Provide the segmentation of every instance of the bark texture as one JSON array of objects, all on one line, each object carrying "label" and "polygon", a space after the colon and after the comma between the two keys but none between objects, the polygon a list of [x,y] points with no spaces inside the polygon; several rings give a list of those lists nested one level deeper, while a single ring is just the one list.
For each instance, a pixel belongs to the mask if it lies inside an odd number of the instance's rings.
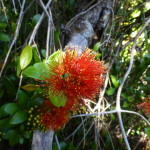
[{"label": "bark texture", "polygon": [[113,11],[114,3],[114,1],[112,0],[101,0],[87,10],[83,12],[82,12],[71,20],[65,27],[66,35],[69,39],[68,44],[67,42],[66,46],[73,46],[78,47],[79,53],[80,53],[87,47],[91,44],[95,36],[99,39],[100,39],[104,32],[108,24]]},{"label": "bark texture", "polygon": [[52,146],[54,131],[50,130],[46,132],[41,132],[37,130],[35,130],[33,135],[32,146],[32,150],[52,150]]}]

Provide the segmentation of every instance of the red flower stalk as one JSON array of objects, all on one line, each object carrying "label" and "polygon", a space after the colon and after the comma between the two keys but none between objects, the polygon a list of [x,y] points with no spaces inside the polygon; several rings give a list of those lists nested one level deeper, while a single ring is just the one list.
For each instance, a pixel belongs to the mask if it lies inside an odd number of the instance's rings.
[{"label": "red flower stalk", "polygon": [[61,63],[54,63],[53,66],[50,66],[49,78],[45,78],[45,82],[46,82],[50,90],[57,95],[59,93],[64,93],[68,98],[69,99],[80,99],[84,98],[91,99],[98,93],[100,88],[103,84],[104,79],[103,78],[103,73],[105,73],[105,69],[106,69],[101,61],[95,60],[95,58],[96,54],[93,54],[91,50],[87,48],[81,55],[78,55],[76,50],[70,51],[72,50],[67,49],[63,58],[62,59]]}]

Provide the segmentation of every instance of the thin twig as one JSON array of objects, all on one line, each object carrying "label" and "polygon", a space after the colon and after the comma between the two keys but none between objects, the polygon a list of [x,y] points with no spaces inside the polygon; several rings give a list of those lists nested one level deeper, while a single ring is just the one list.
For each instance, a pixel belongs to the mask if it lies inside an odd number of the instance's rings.
[{"label": "thin twig", "polygon": [[5,16],[7,24],[8,22],[8,18],[6,12],[6,6],[5,8],[3,0],[1,0],[2,5],[4,14]]},{"label": "thin twig", "polygon": [[[45,13],[46,12],[43,12],[39,20],[35,26],[29,41],[28,43],[30,46],[33,41],[36,35],[37,31],[43,20]],[[47,3],[45,8],[48,9],[49,5],[50,5],[52,0],[49,0]]]},{"label": "thin twig", "polygon": [[9,49],[5,58],[4,63],[0,72],[0,79],[2,75],[2,74],[7,62],[11,51],[14,45],[15,44],[19,34],[20,26],[21,28],[21,23],[23,19],[24,13],[23,12],[26,0],[23,0],[21,7],[21,8],[18,20],[17,24],[17,28],[16,29],[14,38],[10,45]]},{"label": "thin twig", "polygon": [[58,139],[57,135],[55,133],[55,138],[57,145],[58,150],[62,150],[61,149]]},{"label": "thin twig", "polygon": [[94,121],[89,128],[86,133],[81,140],[75,150],[79,149],[78,148],[81,144],[91,129],[94,124]]}]

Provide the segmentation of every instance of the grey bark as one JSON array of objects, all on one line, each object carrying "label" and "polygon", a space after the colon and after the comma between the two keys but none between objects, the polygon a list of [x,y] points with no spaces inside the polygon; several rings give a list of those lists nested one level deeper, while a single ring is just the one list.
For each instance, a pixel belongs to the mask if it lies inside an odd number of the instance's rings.
[{"label": "grey bark", "polygon": [[32,146],[32,150],[52,150],[52,145],[54,132],[55,131],[51,130],[45,132],[41,132],[37,130],[35,130],[33,135]]},{"label": "grey bark", "polygon": [[114,1],[112,0],[102,0],[98,2],[98,3],[91,7],[87,10],[83,12],[82,12],[71,20],[65,27],[66,32],[68,37],[69,37],[69,41],[66,46],[74,46],[79,48],[77,48],[79,52],[80,54],[84,49],[90,45],[93,39],[93,38],[96,34],[100,34],[98,38],[102,38],[101,37],[105,30],[107,26],[113,11],[114,3]]},{"label": "grey bark", "polygon": [[[98,3],[91,7],[87,10],[74,17],[65,27],[65,29],[66,35],[69,40],[66,45],[67,47],[74,46],[78,51],[80,53],[87,47],[90,45],[93,39],[93,37],[96,33],[97,32],[104,32],[109,21],[111,16],[114,5],[114,1],[112,0],[100,0],[102,1],[98,1]],[[52,150],[52,144],[54,131],[48,131],[44,133],[37,130],[34,133],[33,137],[32,146],[32,150]]]}]

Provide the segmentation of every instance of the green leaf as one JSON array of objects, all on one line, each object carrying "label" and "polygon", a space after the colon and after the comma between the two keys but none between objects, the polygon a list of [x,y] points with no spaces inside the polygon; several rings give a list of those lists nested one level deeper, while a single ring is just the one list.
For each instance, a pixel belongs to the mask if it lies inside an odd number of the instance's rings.
[{"label": "green leaf", "polygon": [[42,73],[38,72],[40,71],[36,69],[35,66],[31,66],[27,68],[23,71],[23,75],[25,75],[32,78],[42,80],[43,78],[39,75]]},{"label": "green leaf", "polygon": [[22,144],[24,143],[24,138],[22,137],[20,138],[19,139],[19,143]]},{"label": "green leaf", "polygon": [[54,95],[50,90],[49,93],[49,98],[53,105],[57,107],[64,107],[66,104],[67,99],[65,95],[61,94]]},{"label": "green leaf", "polygon": [[57,62],[61,62],[64,54],[65,53],[61,51],[63,50],[59,50],[57,51],[51,55],[48,59],[49,60]]},{"label": "green leaf", "polygon": [[0,109],[0,118],[8,116],[8,115],[4,110],[2,106]]},{"label": "green leaf", "polygon": [[56,44],[58,45],[59,43],[60,30],[61,29],[57,29],[54,33],[54,39]]},{"label": "green leaf", "polygon": [[3,76],[3,82],[6,89],[4,90],[8,90],[7,91],[9,95],[7,95],[11,97],[11,98],[16,96],[16,88],[12,82],[9,78],[5,76],[4,78]]},{"label": "green leaf", "polygon": [[18,104],[16,103],[8,103],[4,105],[4,111],[9,114],[11,115],[18,111],[19,109],[20,111],[20,108]]},{"label": "green leaf", "polygon": [[7,23],[0,23],[0,30],[4,30],[7,26]]},{"label": "green leaf", "polygon": [[115,76],[111,75],[110,75],[112,83],[113,83],[114,87],[118,88],[117,87],[119,86],[119,82],[117,80]]},{"label": "green leaf", "polygon": [[25,111],[21,110],[21,111],[16,112],[13,116],[10,121],[10,124],[18,124],[24,122],[27,118],[28,113]]},{"label": "green leaf", "polygon": [[0,120],[0,128],[5,128],[8,123],[10,119],[10,117],[3,119]]},{"label": "green leaf", "polygon": [[19,140],[19,135],[18,131],[17,131],[13,129],[9,130],[5,133],[4,138],[4,139],[8,139],[9,140],[9,144],[12,146],[16,144],[18,144]]},{"label": "green leaf", "polygon": [[31,101],[34,107],[35,106],[41,106],[42,105],[44,100],[43,97],[34,97],[36,98],[33,97],[32,101]]},{"label": "green leaf", "polygon": [[148,138],[150,138],[150,127],[146,127],[148,128],[144,128],[145,133],[147,134]]},{"label": "green leaf", "polygon": [[115,88],[111,88],[113,87],[109,88],[106,92],[106,94],[111,95],[113,95],[115,92]]},{"label": "green leaf", "polygon": [[7,34],[0,32],[0,41],[7,42],[11,41],[10,40],[10,38]]},{"label": "green leaf", "polygon": [[129,105],[130,104],[126,101],[124,102],[122,107],[128,107]]},{"label": "green leaf", "polygon": [[46,51],[47,50],[43,49],[41,51],[43,57],[46,58]]},{"label": "green leaf", "polygon": [[35,63],[40,62],[40,59],[37,52],[37,47],[33,47],[32,45],[33,55],[34,61]]},{"label": "green leaf", "polygon": [[18,78],[19,77],[21,73],[20,60],[19,58],[19,61],[17,65],[17,72],[16,70],[17,73]]},{"label": "green leaf", "polygon": [[26,108],[27,104],[30,99],[30,98],[24,91],[20,90],[18,90],[18,101],[17,101],[19,105],[23,107],[24,108]]},{"label": "green leaf", "polygon": [[42,80],[44,80],[43,76],[44,77],[49,77],[49,73],[50,69],[49,65],[51,64],[51,60],[44,60],[46,61],[34,64],[34,66],[31,66],[27,68],[23,71],[23,75],[25,75],[32,78]]},{"label": "green leaf", "polygon": [[33,26],[34,25],[36,25],[39,20],[41,16],[40,14],[36,14],[32,19]]},{"label": "green leaf", "polygon": [[69,142],[68,150],[74,150],[75,148],[72,142],[70,144]]},{"label": "green leaf", "polygon": [[25,69],[29,64],[31,62],[32,58],[32,47],[28,45],[28,46],[25,47],[22,52],[20,58],[20,64],[21,70]]},{"label": "green leaf", "polygon": [[64,142],[60,142],[60,146],[61,150],[66,150],[67,148],[67,144]]},{"label": "green leaf", "polygon": [[98,51],[100,47],[100,42],[97,42],[94,46],[93,50],[96,51]]}]

